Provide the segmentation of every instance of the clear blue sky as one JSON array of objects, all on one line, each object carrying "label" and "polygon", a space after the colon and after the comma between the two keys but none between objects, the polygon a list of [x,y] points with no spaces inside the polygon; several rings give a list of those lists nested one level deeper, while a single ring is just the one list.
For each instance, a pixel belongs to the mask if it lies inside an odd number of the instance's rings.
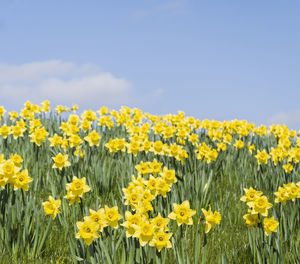
[{"label": "clear blue sky", "polygon": [[[81,95],[76,98],[83,107],[98,108],[105,104],[117,109],[122,105],[134,106],[154,114],[176,113],[178,109],[196,117],[221,120],[244,119],[258,123],[285,122],[291,127],[300,128],[300,0],[279,1],[273,0],[229,1],[155,0],[124,1],[56,0],[34,1],[0,0],[0,78],[0,105],[19,110],[22,102],[32,98],[38,99],[51,93],[51,85],[60,88],[53,87],[53,103],[69,104],[68,93],[72,96],[72,86]],[[32,81],[21,76],[23,71],[28,76],[28,69],[33,65]],[[80,101],[87,94],[94,99]],[[66,92],[61,97],[57,96],[64,88]],[[84,65],[88,65],[86,70],[82,69]],[[26,92],[20,92],[23,86]]]}]

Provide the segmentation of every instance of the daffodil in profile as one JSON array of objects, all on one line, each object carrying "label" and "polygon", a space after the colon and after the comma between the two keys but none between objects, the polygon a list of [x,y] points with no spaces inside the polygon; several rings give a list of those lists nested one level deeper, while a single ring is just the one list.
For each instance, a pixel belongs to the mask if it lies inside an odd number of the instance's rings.
[{"label": "daffodil in profile", "polygon": [[236,149],[242,149],[244,146],[244,142],[243,141],[239,139],[240,140],[236,140],[234,145]]},{"label": "daffodil in profile", "polygon": [[1,126],[0,129],[0,134],[5,140],[11,132],[11,127],[10,127],[5,124]]},{"label": "daffodil in profile", "polygon": [[216,224],[220,224],[221,218],[221,216],[219,212],[218,211],[212,212],[211,208],[210,207],[208,211],[203,208],[202,207],[202,211],[204,215],[205,223],[205,233],[207,233],[212,229],[210,228],[214,228]]},{"label": "daffodil in profile", "polygon": [[263,151],[259,151],[258,149],[257,154],[256,156],[255,154],[255,156],[257,160],[259,165],[263,163],[266,164],[267,164],[268,160],[270,157],[270,155],[266,152],[265,148]]},{"label": "daffodil in profile", "polygon": [[286,204],[286,202],[289,198],[288,193],[286,189],[287,188],[279,187],[277,192],[273,193],[276,195],[275,202],[276,203],[280,203],[280,202],[284,204]]},{"label": "daffodil in profile", "polygon": [[286,189],[289,201],[290,200],[295,201],[296,198],[300,198],[300,189],[295,183],[291,182],[292,183],[285,184],[282,186]]},{"label": "daffodil in profile", "polygon": [[13,161],[14,165],[17,167],[21,167],[21,162],[22,164],[23,160],[21,156],[17,154],[14,154],[10,156],[10,160]]},{"label": "daffodil in profile", "polygon": [[293,169],[293,165],[290,163],[288,163],[282,166],[286,173],[291,173]]},{"label": "daffodil in profile", "polygon": [[247,214],[243,216],[244,219],[246,223],[249,227],[257,226],[261,221],[258,216],[258,214],[251,214],[251,211],[250,209],[250,213]]}]

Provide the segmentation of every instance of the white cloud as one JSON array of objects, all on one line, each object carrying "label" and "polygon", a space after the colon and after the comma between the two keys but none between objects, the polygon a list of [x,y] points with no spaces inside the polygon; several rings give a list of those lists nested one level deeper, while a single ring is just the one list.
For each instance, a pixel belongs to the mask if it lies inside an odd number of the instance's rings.
[{"label": "white cloud", "polygon": [[293,129],[300,129],[300,110],[296,110],[298,111],[285,112],[281,112],[271,117],[268,121],[269,124],[284,124],[288,126],[288,128]]},{"label": "white cloud", "polygon": [[92,106],[96,107],[104,105],[109,105],[127,104],[132,102],[132,88],[130,83],[125,79],[117,77],[110,73],[102,71],[98,66],[90,64],[82,65],[77,65],[73,63],[65,62],[58,60],[50,60],[52,61],[36,62],[15,66],[0,64],[0,104],[11,104],[14,106],[22,105],[27,99],[37,104],[47,99],[54,104],[59,104],[68,105],[75,103],[85,107]]}]

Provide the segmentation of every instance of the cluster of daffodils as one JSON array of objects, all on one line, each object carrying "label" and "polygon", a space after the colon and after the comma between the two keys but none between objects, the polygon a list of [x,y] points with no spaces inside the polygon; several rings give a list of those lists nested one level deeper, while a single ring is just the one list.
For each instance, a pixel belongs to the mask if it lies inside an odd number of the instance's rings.
[{"label": "cluster of daffodils", "polygon": [[[161,216],[160,213],[154,218],[150,218],[148,212],[153,210],[151,203],[159,194],[166,198],[166,193],[170,191],[173,183],[177,182],[174,170],[170,170],[166,167],[162,168],[162,163],[158,163],[156,159],[151,162],[142,162],[136,166],[139,175],[136,179],[134,175],[127,189],[123,189],[125,201],[124,205],[129,205],[134,213],[133,214],[129,211],[124,212],[126,221],[122,224],[126,229],[126,237],[133,237],[138,239],[141,246],[149,245],[157,248],[158,252],[165,248],[171,248],[170,239],[173,233],[168,233],[169,229],[168,228],[169,219]],[[148,175],[148,180],[140,175],[147,177]],[[188,213],[187,209],[184,213]],[[189,224],[191,222],[185,221]]]},{"label": "cluster of daffodils", "polygon": [[[133,211],[135,211],[142,215],[146,214],[147,217],[147,211],[153,211],[153,207],[152,207],[151,203],[159,194],[166,198],[167,192],[170,192],[173,183],[178,182],[174,170],[170,170],[166,167],[162,169],[162,164],[155,160],[151,162],[142,162],[136,166],[139,176],[137,177],[132,176],[132,180],[129,184],[128,188],[123,188],[124,195],[125,201],[124,205],[129,205]],[[148,180],[140,175],[144,176],[148,175]],[[150,174],[151,171],[154,174]]]},{"label": "cluster of daffodils", "polygon": [[169,240],[173,233],[168,233],[169,229],[168,228],[169,219],[161,216],[160,213],[154,218],[150,218],[146,213],[142,214],[138,211],[133,214],[129,211],[125,211],[125,217],[126,221],[120,224],[126,228],[126,237],[133,237],[138,239],[141,246],[144,246],[148,244],[151,246],[157,247],[158,251],[165,247],[167,248],[171,248],[171,244]]},{"label": "cluster of daffodils", "polygon": [[86,184],[86,178],[84,177],[80,179],[75,176],[73,176],[73,178],[72,182],[67,184],[66,186],[67,194],[65,197],[66,198],[69,200],[69,205],[71,205],[76,202],[79,202],[80,204],[80,199],[82,198],[83,194],[90,191],[90,187]]},{"label": "cluster of daffodils", "polygon": [[[126,236],[138,239],[141,246],[150,245],[160,251],[164,248],[171,248],[170,239],[172,235],[168,226],[170,219],[176,221],[177,225],[193,225],[193,217],[197,212],[191,209],[189,201],[185,201],[181,204],[173,203],[173,211],[166,218],[163,212],[154,215],[152,201],[159,196],[166,197],[177,180],[174,170],[170,169],[159,162],[160,156],[173,158],[177,161],[184,162],[191,154],[207,163],[215,162],[219,156],[218,153],[227,149],[236,140],[235,149],[242,149],[247,141],[246,137],[252,133],[263,135],[267,133],[267,128],[256,128],[254,124],[249,124],[245,121],[222,122],[205,120],[201,121],[192,117],[186,117],[184,112],[180,111],[175,115],[158,116],[145,113],[138,109],[133,109],[123,106],[119,111],[111,110],[104,106],[97,111],[87,110],[80,115],[76,113],[78,109],[77,104],[71,107],[59,105],[54,109],[57,116],[64,113],[70,113],[67,117],[59,118],[59,128],[47,129],[41,116],[45,117],[47,113],[51,112],[50,102],[46,100],[38,106],[27,101],[20,113],[10,111],[5,121],[5,109],[0,106],[0,139],[7,143],[7,139],[16,140],[20,137],[29,138],[31,143],[38,147],[49,146],[56,155],[52,157],[53,163],[52,168],[61,171],[65,168],[71,166],[72,155],[83,158],[85,154],[83,149],[92,148],[97,148],[103,145],[112,153],[120,152],[137,156],[140,152],[154,154],[157,159],[136,164],[137,177],[133,177],[128,187],[123,189],[124,195],[124,205],[128,206],[125,216],[125,221],[121,224],[126,230]],[[90,209],[90,215],[84,217],[84,222],[77,222],[78,232],[75,238],[82,238],[88,246],[107,226],[118,228],[121,217],[116,206],[111,208],[106,205],[96,211]],[[66,197],[71,205],[76,202],[80,203],[84,193],[91,191],[84,178],[79,179],[75,175],[72,181],[66,185]],[[200,219],[205,221],[205,232],[207,233],[222,221],[220,212],[202,209],[204,216]],[[44,213],[55,219],[59,212],[61,201],[49,196],[48,201],[43,202]],[[124,134],[118,136],[121,138],[111,138],[104,143],[101,134],[114,128],[120,129]],[[0,183],[5,186],[2,182],[13,182],[7,175],[8,167],[2,168],[7,161],[3,159],[0,163]],[[19,166],[15,165],[14,174],[20,173]],[[253,144],[249,149],[254,152],[255,148]],[[31,178],[27,178],[28,183]]]},{"label": "cluster of daffodils", "polygon": [[[73,105],[71,108],[66,106],[58,105],[55,110],[56,113],[58,114],[62,114],[64,112],[68,112],[73,111],[75,114],[78,109],[78,105]],[[50,111],[50,105],[49,101],[44,101],[44,105],[45,103]]]},{"label": "cluster of daffodils", "polygon": [[144,152],[146,153],[151,152],[157,155],[165,156],[169,157],[173,157],[177,160],[183,162],[187,157],[188,159],[188,154],[186,150],[182,146],[175,143],[169,145],[160,141],[149,141],[148,137],[146,139],[137,135],[131,137],[131,142],[126,142],[124,138],[120,138],[110,139],[108,143],[105,144],[106,148],[111,152],[118,152],[120,151],[130,153],[135,156],[137,156],[139,152]]},{"label": "cluster of daffodils", "polygon": [[76,239],[82,238],[87,245],[90,245],[93,241],[95,239],[100,237],[98,233],[99,232],[103,232],[104,228],[108,226],[113,227],[111,228],[117,229],[118,227],[118,221],[123,218],[122,217],[119,213],[118,211],[118,207],[116,206],[109,208],[106,204],[104,208],[99,208],[99,210],[95,211],[91,209],[89,211],[90,215],[84,217],[84,221],[82,222],[77,222],[76,224],[79,231],[76,235]]},{"label": "cluster of daffodils", "polygon": [[[149,245],[155,247],[160,251],[163,247],[170,248],[171,244],[169,240],[173,233],[167,233],[169,230],[167,226],[169,221],[169,218],[164,218],[159,214],[154,218],[149,217],[148,211],[154,211],[151,202],[157,195],[166,195],[166,192],[170,191],[170,186],[176,181],[175,172],[166,168],[161,170],[162,164],[155,160],[152,162],[139,163],[136,167],[139,173],[145,175],[150,172],[154,174],[147,180],[140,176],[136,177],[133,176],[128,188],[123,190],[125,197],[125,205],[129,205],[134,213],[127,211],[125,213],[125,221],[120,225],[126,228],[126,236],[137,238],[139,241],[141,246]],[[113,228],[118,228],[118,221],[123,217],[118,213],[118,209],[116,206],[112,208],[105,206],[105,208],[100,208],[97,212],[90,209],[90,216],[84,217],[84,222],[77,222],[78,232],[75,238],[82,238],[88,246],[95,239],[100,237],[98,232],[102,232],[104,227],[109,226]],[[191,222],[188,217],[192,216],[186,208],[185,210],[181,210],[186,216],[182,218],[186,223],[191,224]]]},{"label": "cluster of daffodils", "polygon": [[4,124],[0,127],[0,135],[1,135],[3,139],[8,139],[6,138],[10,135],[12,135],[13,139],[17,139],[24,136],[24,132],[28,129],[24,126],[26,126],[26,123],[22,120],[18,121],[17,121],[15,125],[11,126],[6,126],[8,125]]},{"label": "cluster of daffodils", "polygon": [[[111,110],[104,106],[97,111],[87,110],[80,115],[76,114],[79,106],[75,105],[69,107],[60,105],[56,107],[55,111],[58,116],[66,111],[70,113],[67,121],[61,121],[60,130],[50,134],[43,125],[38,115],[47,113],[51,111],[50,102],[46,100],[39,105],[35,105],[28,101],[24,104],[24,108],[19,113],[12,111],[8,113],[9,124],[4,122],[0,127],[0,136],[4,139],[10,137],[15,140],[21,137],[29,137],[31,142],[39,146],[49,142],[51,147],[62,148],[66,154],[70,148],[73,154],[82,158],[85,154],[82,148],[85,143],[90,147],[98,147],[101,142],[101,132],[116,127],[121,127],[127,134],[122,138],[111,139],[104,143],[109,152],[123,152],[130,153],[135,156],[141,152],[170,157],[182,162],[191,155],[195,155],[199,159],[209,163],[217,160],[219,152],[226,151],[230,145],[237,151],[248,149],[250,154],[255,157],[259,165],[267,164],[270,159],[275,166],[279,165],[288,173],[292,172],[295,165],[300,162],[300,131],[290,130],[285,125],[257,126],[244,120],[236,120],[220,122],[215,120],[201,120],[190,117],[186,117],[184,112],[179,111],[177,115],[168,115],[160,116],[144,113],[138,109],[133,109],[123,106],[119,111]],[[252,141],[255,136],[263,137],[270,136],[274,138],[274,145],[269,152],[265,149],[257,150]],[[0,121],[5,119],[6,110],[0,105]],[[205,137],[198,137],[201,133]],[[187,144],[192,145],[186,148]]]},{"label": "cluster of daffodils", "polygon": [[59,136],[56,132],[52,137],[47,138],[50,142],[50,147],[54,147],[57,149],[62,148],[65,152],[69,149],[74,150],[74,155],[78,156],[81,153],[83,156],[84,154],[81,150],[85,142],[87,143],[89,147],[94,147],[94,146],[98,147],[100,144],[101,135],[94,129],[92,129],[92,124],[95,120],[94,116],[93,111],[89,110],[90,111],[84,111],[80,118],[78,115],[74,114],[69,115],[67,122],[62,122],[60,126],[60,130],[61,134]]},{"label": "cluster of daffodils", "polygon": [[4,154],[0,154],[0,184],[1,188],[3,188],[8,184],[12,185],[14,188],[14,190],[22,189],[26,191],[28,191],[29,187],[29,183],[33,181],[33,179],[28,175],[28,171],[29,170],[25,169],[22,170],[22,164],[23,160],[21,156],[17,154],[12,154],[9,159],[4,159]]},{"label": "cluster of daffodils", "polygon": [[256,226],[256,228],[259,223],[261,223],[261,217],[266,217],[263,219],[263,223],[264,231],[267,236],[272,232],[276,232],[279,222],[275,220],[273,216],[269,218],[267,218],[268,214],[268,211],[272,206],[271,202],[270,204],[267,197],[263,195],[263,193],[254,189],[251,187],[248,189],[244,188],[245,194],[245,195],[241,197],[240,201],[246,202],[249,208],[248,210],[248,214],[247,214],[242,217],[245,219],[246,224],[250,227]]},{"label": "cluster of daffodils", "polygon": [[[197,146],[197,150],[195,152],[197,156],[197,159],[199,159],[203,160],[208,163],[209,163],[216,160],[218,156],[218,153],[216,149],[212,149],[211,147],[207,146],[207,145],[204,141],[202,144],[198,144]],[[220,150],[223,150],[224,148],[224,146],[219,145]],[[226,144],[225,147],[226,149]]]},{"label": "cluster of daffodils", "polygon": [[[86,184],[86,178],[84,177],[80,179],[75,176],[73,176],[72,182],[66,185],[67,195],[63,198],[67,198],[69,201],[69,205],[71,205],[76,202],[80,203],[82,198],[84,194],[85,193],[90,191],[90,187]],[[56,200],[51,196],[49,196],[48,201],[42,203],[44,210],[45,215],[51,215],[54,220],[59,212],[59,208],[61,204],[61,200]]]},{"label": "cluster of daffodils", "polygon": [[125,217],[126,221],[120,224],[126,228],[126,236],[129,237],[137,238],[141,246],[144,246],[148,244],[152,247],[156,247],[159,252],[164,248],[171,248],[170,237],[171,239],[173,233],[169,232],[168,224],[171,219],[176,220],[178,226],[183,225],[181,224],[192,225],[193,223],[192,216],[194,216],[197,211],[190,209],[189,201],[185,200],[182,204],[173,203],[174,211],[169,214],[168,218],[162,217],[160,213],[154,218],[150,218],[147,212],[143,210],[134,209],[135,213],[131,213],[130,211],[125,211]]},{"label": "cluster of daffodils", "polygon": [[296,198],[300,198],[300,181],[297,183],[291,182],[287,184],[285,184],[281,187],[279,187],[277,192],[273,193],[276,195],[275,202],[276,203],[280,203],[287,204],[285,203],[289,200],[295,201]]},{"label": "cluster of daffodils", "polygon": [[[175,171],[162,166],[164,165],[155,159],[153,161],[141,162],[135,166],[138,173],[137,177],[132,176],[132,180],[129,184],[128,188],[123,188],[124,196],[125,200],[124,205],[130,206],[131,211],[126,210],[125,215],[125,221],[121,224],[126,230],[126,237],[138,239],[140,245],[143,247],[147,245],[154,247],[160,252],[164,248],[172,248],[170,240],[173,234],[170,230],[168,226],[170,219],[175,220],[180,227],[182,224],[193,225],[193,221],[192,217],[196,214],[196,211],[191,209],[189,201],[185,201],[181,204],[173,204],[173,211],[167,217],[163,217],[160,213],[154,217],[150,217],[149,212],[154,210],[151,202],[159,195],[166,197],[167,192],[171,190],[172,184],[177,182]],[[77,222],[78,233],[76,234],[76,238],[82,238],[88,246],[94,241],[93,240],[99,238],[99,233],[101,233],[106,226],[117,228],[119,227],[118,222],[122,217],[118,212],[117,206],[110,208],[106,206],[96,211],[90,209],[90,215],[84,217],[84,222]],[[220,224],[221,216],[219,212],[212,212],[210,208],[207,212],[203,207],[204,216],[201,220],[205,220],[205,233],[207,233],[218,224]]]}]

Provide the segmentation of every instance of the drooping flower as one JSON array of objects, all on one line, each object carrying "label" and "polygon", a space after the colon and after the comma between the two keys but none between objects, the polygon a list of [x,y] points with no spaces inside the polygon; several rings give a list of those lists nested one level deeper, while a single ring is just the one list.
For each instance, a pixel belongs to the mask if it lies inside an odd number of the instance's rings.
[{"label": "drooping flower", "polygon": [[[261,222],[259,218],[258,219],[258,214],[252,214],[250,213],[243,216],[243,217],[246,223],[249,227],[256,226]],[[251,213],[251,210],[250,211]]]},{"label": "drooping flower", "polygon": [[204,215],[205,225],[205,233],[207,233],[212,229],[210,228],[214,228],[216,224],[220,224],[221,218],[221,216],[219,212],[218,211],[212,212],[210,207],[208,211],[203,208],[202,207],[202,211]]}]

